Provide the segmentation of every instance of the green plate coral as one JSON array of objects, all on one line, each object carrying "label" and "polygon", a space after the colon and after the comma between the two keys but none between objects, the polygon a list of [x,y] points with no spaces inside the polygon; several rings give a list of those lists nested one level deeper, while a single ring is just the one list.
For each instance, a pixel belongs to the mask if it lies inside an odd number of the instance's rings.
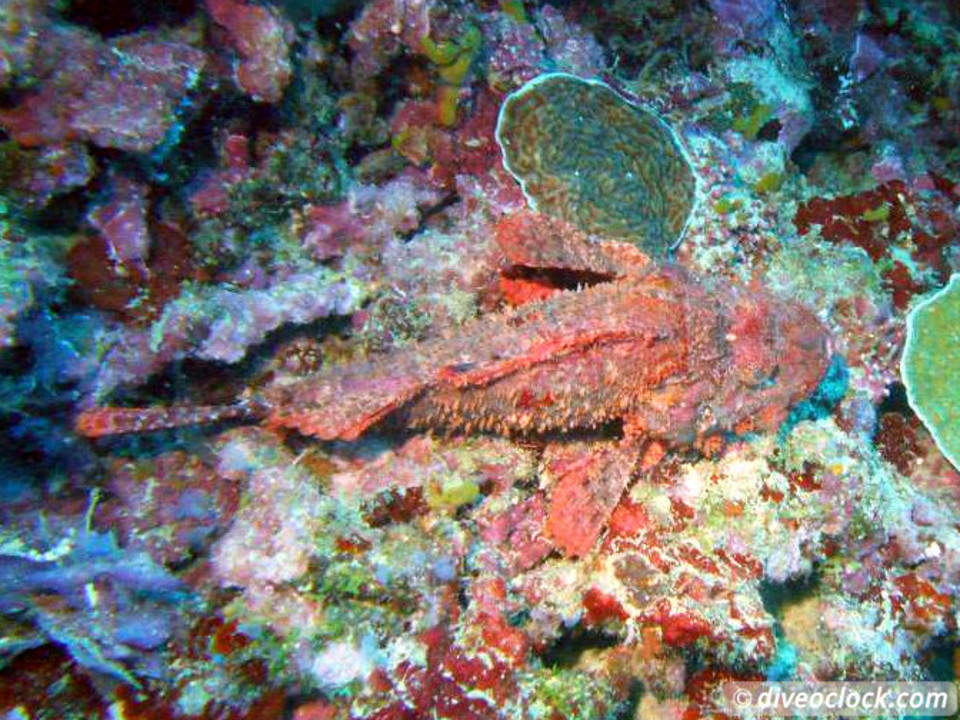
[{"label": "green plate coral", "polygon": [[915,307],[907,318],[907,337],[902,360],[901,375],[906,388],[909,403],[931,433],[941,451],[954,466],[960,469],[960,274],[953,274],[947,286]]},{"label": "green plate coral", "polygon": [[507,97],[500,110],[496,133],[505,169],[519,181],[532,208],[563,219],[593,234],[632,242],[651,255],[661,256],[680,240],[694,204],[695,186],[693,171],[674,132],[657,115],[629,103],[606,84],[559,73],[538,76]]}]

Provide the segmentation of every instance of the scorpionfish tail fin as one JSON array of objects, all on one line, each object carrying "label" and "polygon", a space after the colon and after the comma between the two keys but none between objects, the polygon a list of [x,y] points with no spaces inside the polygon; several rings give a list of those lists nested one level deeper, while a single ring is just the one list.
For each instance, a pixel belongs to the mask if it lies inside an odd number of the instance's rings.
[{"label": "scorpionfish tail fin", "polygon": [[205,424],[234,419],[256,418],[264,413],[249,403],[241,402],[230,405],[209,406],[199,405],[186,405],[139,407],[100,407],[81,412],[75,421],[74,426],[77,433],[86,437],[95,438],[113,435],[154,431],[199,424]]}]

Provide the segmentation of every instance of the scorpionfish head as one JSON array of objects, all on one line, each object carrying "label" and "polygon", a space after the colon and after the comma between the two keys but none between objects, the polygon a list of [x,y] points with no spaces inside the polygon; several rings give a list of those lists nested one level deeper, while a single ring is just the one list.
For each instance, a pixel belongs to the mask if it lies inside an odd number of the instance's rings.
[{"label": "scorpionfish head", "polygon": [[727,338],[731,354],[732,372],[743,394],[749,398],[744,407],[752,410],[753,427],[765,430],[775,430],[786,416],[790,406],[806,398],[818,385],[829,365],[829,352],[826,330],[813,313],[799,305],[778,300],[764,293],[739,298],[732,308]]}]

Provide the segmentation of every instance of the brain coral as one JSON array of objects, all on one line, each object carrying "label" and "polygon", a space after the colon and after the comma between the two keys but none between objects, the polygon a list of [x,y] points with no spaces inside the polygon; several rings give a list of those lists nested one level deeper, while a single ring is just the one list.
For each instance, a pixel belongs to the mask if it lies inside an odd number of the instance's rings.
[{"label": "brain coral", "polygon": [[933,435],[939,448],[955,467],[960,468],[960,274],[954,274],[947,286],[914,308],[907,319],[907,337],[902,360],[901,375],[907,390],[909,403]]},{"label": "brain coral", "polygon": [[633,242],[651,255],[662,255],[680,239],[695,200],[694,174],[674,132],[657,115],[629,103],[605,84],[564,74],[546,74],[535,78],[506,98],[501,108],[495,135],[502,152],[504,166],[520,183],[532,208],[561,218],[590,233]]}]

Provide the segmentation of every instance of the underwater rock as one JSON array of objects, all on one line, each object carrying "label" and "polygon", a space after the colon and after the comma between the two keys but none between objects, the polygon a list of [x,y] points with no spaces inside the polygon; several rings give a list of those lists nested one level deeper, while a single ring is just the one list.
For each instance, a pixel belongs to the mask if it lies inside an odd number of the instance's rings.
[{"label": "underwater rock", "polygon": [[0,225],[0,349],[17,344],[17,320],[36,308],[38,299],[58,284],[61,278],[61,269],[43,249],[30,242],[11,242],[11,238],[4,232],[7,228]]},{"label": "underwater rock", "polygon": [[718,21],[727,25],[743,36],[751,40],[756,40],[762,37],[763,32],[769,28],[779,10],[777,3],[770,0],[709,0],[709,4]]},{"label": "underwater rock", "polygon": [[273,103],[281,100],[284,89],[292,77],[289,49],[293,34],[292,27],[279,13],[268,5],[259,5],[233,0],[206,0],[206,7],[214,22],[225,29],[238,56],[234,67],[236,84],[255,101]]},{"label": "underwater rock", "polygon": [[346,200],[336,205],[317,205],[306,208],[303,244],[319,261],[344,255],[351,246],[369,249],[381,247],[399,234],[412,232],[418,227],[423,212],[439,203],[441,197],[427,182],[424,174],[415,171],[404,173],[380,186],[355,185],[349,192]]},{"label": "underwater rock", "polygon": [[111,180],[111,192],[108,202],[97,204],[88,213],[88,221],[100,234],[107,246],[110,258],[116,262],[142,265],[146,260],[150,246],[150,239],[147,224],[148,202],[147,198],[148,190],[146,186],[121,175],[115,175]]},{"label": "underwater rock", "polygon": [[[42,522],[38,519],[31,537],[29,519],[20,520],[22,529],[17,533],[9,516],[0,532],[0,610],[36,627],[48,640],[63,645],[78,663],[88,669],[136,685],[129,664],[142,671],[151,665],[148,651],[159,650],[171,635],[177,623],[174,608],[185,600],[185,584],[142,551],[121,547],[112,532],[100,533],[80,525],[80,519],[55,516]],[[64,536],[57,538],[44,535],[50,533],[49,525],[62,526]]]},{"label": "underwater rock", "polygon": [[[12,108],[0,110],[0,123],[17,142],[28,147],[56,144],[69,140],[86,140],[100,147],[146,153],[161,144],[176,127],[179,114],[190,107],[189,95],[196,87],[206,62],[206,54],[171,32],[150,31],[122,36],[103,43],[96,35],[76,27],[54,26],[41,35],[45,51],[42,69],[38,67],[39,85]],[[91,69],[85,73],[77,73],[78,67]]]},{"label": "underwater rock", "polygon": [[237,291],[227,287],[200,288],[186,292],[170,304],[151,331],[158,350],[169,347],[192,347],[196,357],[230,363],[241,361],[249,347],[263,340],[268,333],[287,323],[305,324],[322,317],[349,314],[359,308],[367,294],[366,284],[359,278],[345,277],[341,274],[320,266],[312,270],[283,278],[263,289]]},{"label": "underwater rock", "polygon": [[88,184],[95,174],[95,163],[86,145],[79,143],[68,143],[37,148],[24,148],[12,142],[0,144],[0,183],[12,195],[30,209],[39,209],[47,206],[54,197],[61,196]]},{"label": "underwater rock", "polygon": [[407,2],[397,2],[393,0],[375,0],[366,4],[362,12],[351,24],[346,34],[347,43],[355,54],[353,61],[356,73],[362,77],[376,76],[389,62],[406,48],[418,48],[421,38],[430,36],[430,9],[436,3],[432,0],[411,0]]},{"label": "underwater rock", "polygon": [[485,37],[491,48],[491,54],[487,66],[487,81],[492,88],[502,91],[511,91],[531,80],[542,72],[542,65],[544,60],[545,46],[536,26],[527,22],[519,22],[505,14],[500,13],[485,28]]},{"label": "underwater rock", "polygon": [[47,0],[5,0],[0,6],[0,88],[6,88],[10,85],[27,77],[34,64],[37,52],[41,45],[40,38],[41,30],[46,24],[44,13]]},{"label": "underwater rock", "polygon": [[578,25],[567,18],[559,9],[546,3],[540,10],[536,19],[537,29],[546,46],[546,57],[549,64],[557,70],[581,77],[600,76],[607,67],[603,48],[592,33],[586,32]]},{"label": "underwater rock", "polygon": [[212,541],[229,527],[237,507],[242,486],[227,480],[197,457],[174,451],[149,458],[134,460],[117,459],[109,466],[107,486],[113,497],[99,505],[96,517],[98,526],[116,528],[124,546],[132,550],[146,550],[156,562],[166,565],[183,564],[197,554],[205,552]]}]

